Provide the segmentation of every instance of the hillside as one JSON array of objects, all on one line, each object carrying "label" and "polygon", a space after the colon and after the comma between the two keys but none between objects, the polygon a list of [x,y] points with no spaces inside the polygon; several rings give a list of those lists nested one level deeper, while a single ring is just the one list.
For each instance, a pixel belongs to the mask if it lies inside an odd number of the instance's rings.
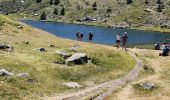
[{"label": "hillside", "polygon": [[[98,84],[124,76],[124,75],[134,68],[135,62],[133,58],[126,52],[108,46],[92,44],[88,43],[77,42],[70,40],[62,39],[40,30],[32,28],[28,26],[10,19],[6,16],[0,15],[0,83],[0,98],[4,100],[16,99],[27,100],[36,100],[42,98],[40,97],[49,96],[61,93],[66,93],[80,90],[88,87],[92,87]],[[79,65],[73,65],[75,64],[68,65],[64,64],[64,58],[56,52],[59,51],[66,52],[70,55],[78,53],[86,53],[91,59],[91,63]],[[62,85],[67,82],[76,82],[84,87],[78,88],[70,88],[64,85]],[[76,51],[68,49],[76,45],[80,46]],[[46,50],[41,50],[38,48],[43,48]],[[4,69],[6,70],[4,73]],[[5,72],[8,71],[8,73]]]},{"label": "hillside", "polygon": [[[165,29],[169,29],[170,27],[170,1],[168,0],[132,0],[133,2],[129,4],[127,4],[127,0],[104,0],[106,1],[100,0],[59,0],[60,2],[56,4],[52,3],[49,2],[52,0],[38,0],[42,2],[36,3],[36,0],[0,0],[0,10],[2,13],[11,14],[15,14],[15,16],[25,19],[40,19],[41,13],[45,12],[47,16],[45,19],[54,21],[72,23],[88,24],[92,25],[109,26],[117,28],[134,28],[139,27],[144,28],[151,27],[155,30],[159,30],[159,28]],[[64,11],[62,13],[61,9],[62,11],[64,7]]]}]

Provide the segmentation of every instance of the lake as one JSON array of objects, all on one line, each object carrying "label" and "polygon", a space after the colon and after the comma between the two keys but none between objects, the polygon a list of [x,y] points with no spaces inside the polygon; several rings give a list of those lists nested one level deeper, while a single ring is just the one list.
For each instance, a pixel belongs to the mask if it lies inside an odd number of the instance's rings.
[{"label": "lake", "polygon": [[79,31],[84,34],[84,38],[83,41],[87,42],[88,40],[88,35],[90,31],[94,34],[94,39],[93,41],[94,43],[112,45],[114,42],[115,44],[115,38],[117,33],[119,32],[122,34],[124,34],[124,32],[127,32],[129,38],[128,39],[128,44],[133,45],[138,45],[155,44],[155,42],[159,42],[162,43],[166,40],[170,38],[170,34],[163,33],[159,32],[147,31],[140,30],[126,29],[117,29],[104,27],[90,26],[84,25],[70,24],[54,22],[38,21],[28,20],[24,20],[26,21],[21,21],[33,27],[34,27],[48,32],[62,38],[66,38],[74,40],[76,40],[76,33]]}]

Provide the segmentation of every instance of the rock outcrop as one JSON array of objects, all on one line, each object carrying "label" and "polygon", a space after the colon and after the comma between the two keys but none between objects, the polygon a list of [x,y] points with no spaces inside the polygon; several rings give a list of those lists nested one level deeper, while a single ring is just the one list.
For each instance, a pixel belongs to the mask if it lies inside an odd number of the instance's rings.
[{"label": "rock outcrop", "polygon": [[67,59],[66,59],[65,63],[68,65],[70,63],[77,64],[80,65],[78,64],[83,64],[88,62],[88,58],[86,54],[84,53],[77,53],[73,55]]}]

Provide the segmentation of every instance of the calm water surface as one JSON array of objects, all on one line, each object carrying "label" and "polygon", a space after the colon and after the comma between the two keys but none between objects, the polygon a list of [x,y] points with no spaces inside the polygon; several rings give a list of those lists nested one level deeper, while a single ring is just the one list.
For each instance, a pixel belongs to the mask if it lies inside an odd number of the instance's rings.
[{"label": "calm water surface", "polygon": [[161,32],[143,31],[139,30],[125,29],[118,29],[102,27],[90,26],[85,25],[69,24],[53,22],[37,21],[29,20],[25,20],[27,21],[21,21],[36,28],[38,28],[42,30],[46,31],[59,37],[66,38],[74,40],[76,40],[76,32],[80,31],[81,32],[84,34],[84,38],[83,41],[88,41],[88,34],[91,30],[94,35],[94,42],[100,44],[105,44],[110,45],[114,43],[115,43],[115,38],[117,33],[119,32],[122,34],[125,32],[129,33],[128,34],[128,43],[132,45],[139,44],[154,44],[155,42],[159,42],[161,43],[166,40],[170,38],[170,34],[161,33]]}]

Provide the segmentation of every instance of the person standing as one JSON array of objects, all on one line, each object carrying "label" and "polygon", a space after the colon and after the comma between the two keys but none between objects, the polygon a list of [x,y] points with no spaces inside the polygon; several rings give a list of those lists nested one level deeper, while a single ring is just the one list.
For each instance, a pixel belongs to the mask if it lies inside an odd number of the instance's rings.
[{"label": "person standing", "polygon": [[80,35],[80,41],[83,41],[84,34],[82,32]]},{"label": "person standing", "polygon": [[125,49],[125,51],[127,51],[127,47],[126,49],[127,43],[127,39],[128,39],[127,33],[126,31],[122,37],[122,49]]},{"label": "person standing", "polygon": [[118,50],[120,46],[121,38],[120,34],[119,32],[116,36],[116,46]]},{"label": "person standing", "polygon": [[76,33],[77,41],[81,40],[80,39],[80,32],[78,32]]},{"label": "person standing", "polygon": [[92,42],[93,38],[93,35],[91,31],[89,34],[89,42]]}]

